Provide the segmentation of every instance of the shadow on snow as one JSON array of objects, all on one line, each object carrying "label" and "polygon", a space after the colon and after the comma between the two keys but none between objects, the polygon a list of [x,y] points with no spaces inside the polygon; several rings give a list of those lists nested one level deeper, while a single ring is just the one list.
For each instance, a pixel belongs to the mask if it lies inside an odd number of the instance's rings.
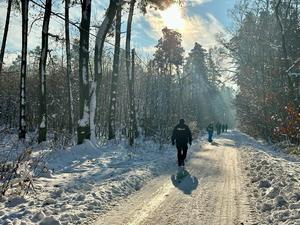
[{"label": "shadow on snow", "polygon": [[186,169],[181,169],[176,173],[178,174],[174,175],[171,176],[171,180],[174,186],[180,190],[185,194],[189,195],[191,194],[194,189],[195,191],[198,185],[198,179],[190,174]]}]

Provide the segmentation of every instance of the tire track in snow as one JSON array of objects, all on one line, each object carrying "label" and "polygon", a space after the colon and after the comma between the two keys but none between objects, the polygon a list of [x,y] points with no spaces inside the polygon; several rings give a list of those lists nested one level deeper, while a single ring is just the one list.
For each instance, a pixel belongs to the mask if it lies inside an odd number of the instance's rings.
[{"label": "tire track in snow", "polygon": [[226,139],[226,136],[216,139],[217,145],[204,144],[198,151],[194,151],[187,166],[187,170],[198,179],[198,187],[189,194],[184,194],[182,190],[175,188],[167,175],[162,176],[154,180],[144,187],[137,193],[127,199],[114,209],[102,216],[95,224],[100,225],[114,224],[115,225],[201,225],[205,225],[209,224],[214,225],[245,225],[250,224],[250,216],[247,195],[244,189],[244,185],[240,167],[239,152],[232,140]]}]

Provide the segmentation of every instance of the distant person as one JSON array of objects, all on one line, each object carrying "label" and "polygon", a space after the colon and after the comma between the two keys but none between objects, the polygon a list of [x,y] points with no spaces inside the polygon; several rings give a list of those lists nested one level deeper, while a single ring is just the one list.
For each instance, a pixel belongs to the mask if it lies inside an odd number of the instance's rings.
[{"label": "distant person", "polygon": [[222,124],[222,133],[226,132],[225,131],[225,124]]},{"label": "distant person", "polygon": [[210,123],[207,128],[208,136],[208,142],[212,143],[213,140],[212,139],[214,128],[213,129],[213,125],[214,124]]},{"label": "distant person", "polygon": [[225,130],[226,134],[228,130],[228,125],[226,123],[225,125]]},{"label": "distant person", "polygon": [[221,132],[221,125],[218,121],[216,125],[217,133],[219,136]]},{"label": "distant person", "polygon": [[176,142],[177,151],[178,165],[179,166],[183,166],[185,165],[184,161],[186,158],[188,147],[188,142],[191,146],[192,142],[192,137],[191,132],[189,128],[185,123],[184,119],[180,119],[179,124],[175,126],[175,127],[172,134],[172,145],[175,145]]}]

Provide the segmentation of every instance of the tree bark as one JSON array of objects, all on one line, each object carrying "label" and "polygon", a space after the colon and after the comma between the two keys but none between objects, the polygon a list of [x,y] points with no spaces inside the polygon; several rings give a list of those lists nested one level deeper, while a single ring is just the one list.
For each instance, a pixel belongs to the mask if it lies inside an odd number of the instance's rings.
[{"label": "tree bark", "polygon": [[131,73],[128,80],[129,96],[129,109],[130,113],[129,124],[129,144],[131,147],[134,143],[134,138],[135,138],[137,134],[136,115],[135,109],[134,90],[134,85],[135,69],[134,71],[135,63],[135,51],[136,50],[132,49],[132,66]]},{"label": "tree bark", "polygon": [[72,86],[71,78],[72,70],[71,63],[70,44],[69,25],[69,14],[70,0],[65,0],[65,31],[66,45],[66,49],[67,69],[67,74],[68,102],[68,126],[69,134],[73,134],[73,128],[74,114],[73,105]]},{"label": "tree bark", "polygon": [[38,143],[40,143],[44,141],[46,141],[47,125],[47,113],[46,82],[46,65],[47,61],[48,45],[48,34],[50,18],[51,14],[52,0],[46,0],[45,10],[43,23],[42,32],[42,42],[41,55],[39,65],[40,86],[39,107],[39,130]]},{"label": "tree bark", "polygon": [[8,2],[6,18],[5,26],[3,36],[1,48],[0,57],[0,77],[1,75],[3,64],[3,62],[5,50],[7,37],[9,26],[10,16],[11,12],[12,0],[8,0]]},{"label": "tree bark", "polygon": [[[134,85],[133,81],[134,77],[134,59],[132,59],[132,63],[131,64],[130,55],[131,44],[130,46],[131,38],[131,30],[133,14],[136,1],[137,0],[131,0],[127,23],[126,47],[126,71],[128,80],[129,100],[129,145],[133,145],[134,141],[134,137],[138,136],[136,120],[135,112],[134,91]],[[130,71],[130,65],[132,64],[132,71]],[[134,50],[132,50],[133,58],[134,56]]]},{"label": "tree bark", "polygon": [[21,5],[22,9],[22,46],[21,65],[21,69],[20,90],[20,108],[19,129],[19,139],[25,139],[26,135],[26,119],[25,115],[26,111],[26,77],[27,57],[27,46],[28,26],[28,11],[29,1],[27,0],[23,0]]},{"label": "tree bark", "polygon": [[108,139],[110,140],[115,138],[115,125],[116,105],[117,91],[117,87],[119,72],[119,65],[120,53],[121,25],[122,7],[120,3],[118,6],[116,17],[115,39],[114,57],[113,62],[113,67],[111,85],[110,105],[109,107],[108,128]]},{"label": "tree bark", "polygon": [[111,27],[113,20],[116,14],[117,6],[119,2],[119,0],[110,0],[110,3],[108,8],[106,12],[106,15],[97,33],[95,46],[94,59],[94,79],[92,83],[91,90],[91,102],[90,106],[91,112],[91,121],[90,119],[91,133],[93,139],[95,136],[95,121],[97,109],[97,102],[99,98],[100,88],[102,77],[102,63],[103,65],[102,58],[103,50],[105,39],[110,27]]},{"label": "tree bark", "polygon": [[132,20],[133,16],[134,8],[136,1],[137,0],[131,0],[130,4],[129,15],[128,13],[127,27],[126,44],[126,71],[128,79],[130,76],[130,67],[131,63],[130,59],[131,39],[131,32]]},{"label": "tree bark", "polygon": [[80,39],[79,62],[79,118],[77,132],[78,140],[78,144],[82,144],[85,139],[90,139],[90,110],[89,106],[90,102],[89,93],[89,38],[90,23],[91,9],[91,0],[82,0],[82,15],[80,27]]}]

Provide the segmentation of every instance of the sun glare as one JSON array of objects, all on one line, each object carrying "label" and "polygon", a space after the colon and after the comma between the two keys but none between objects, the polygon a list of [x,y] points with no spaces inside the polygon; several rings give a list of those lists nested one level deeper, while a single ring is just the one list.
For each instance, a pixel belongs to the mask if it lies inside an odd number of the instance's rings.
[{"label": "sun glare", "polygon": [[183,30],[184,26],[184,20],[182,16],[182,12],[180,6],[176,4],[173,4],[165,10],[160,12],[165,25],[166,26],[170,29],[181,30]]}]

